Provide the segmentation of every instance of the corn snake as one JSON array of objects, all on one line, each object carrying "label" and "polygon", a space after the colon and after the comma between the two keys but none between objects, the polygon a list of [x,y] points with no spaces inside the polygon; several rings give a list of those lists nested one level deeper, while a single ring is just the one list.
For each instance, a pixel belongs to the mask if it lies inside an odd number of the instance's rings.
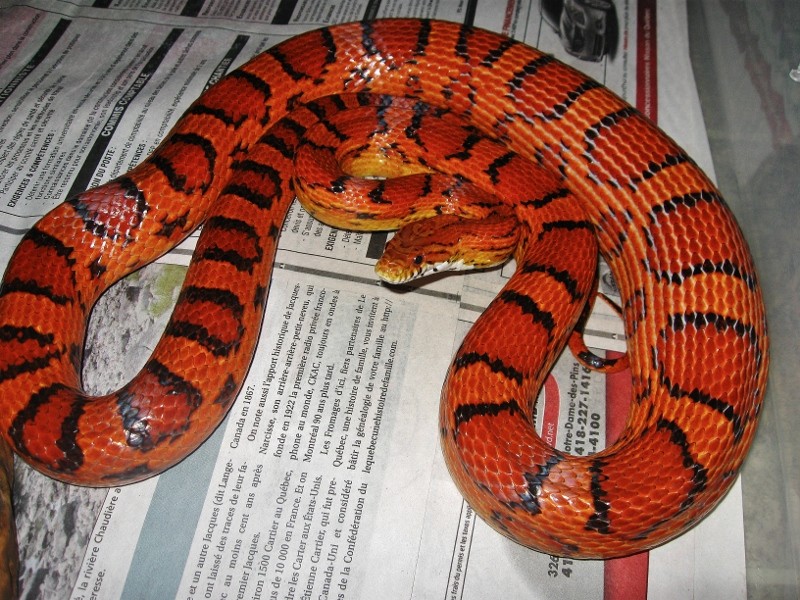
[{"label": "corn snake", "polygon": [[[197,447],[223,418],[243,380],[258,333],[278,233],[291,196],[290,157],[281,150],[292,129],[267,130],[289,112],[321,96],[358,91],[412,96],[462,115],[474,127],[550,174],[547,184],[513,208],[524,225],[533,209],[556,204],[562,196],[575,195],[585,214],[579,225],[562,227],[596,239],[621,288],[633,389],[629,426],[619,441],[592,457],[571,457],[546,446],[529,427],[533,398],[580,310],[561,312],[558,303],[571,295],[572,269],[583,262],[564,252],[540,254],[529,240],[546,225],[528,226],[517,251],[518,271],[466,338],[451,367],[443,394],[440,424],[444,453],[458,487],[485,521],[509,537],[547,553],[586,557],[620,556],[655,546],[685,531],[711,510],[733,482],[755,433],[767,372],[767,338],[764,312],[752,260],[739,230],[715,187],[681,149],[614,94],[538,51],[493,33],[441,22],[402,20],[337,26],[304,34],[260,55],[198,98],[152,157],[124,177],[68,200],[39,222],[24,239],[6,271],[0,295],[0,381],[2,434],[24,459],[51,476],[77,484],[106,485],[135,481],[167,469]],[[166,251],[203,222],[205,226],[172,322],[141,374],[120,391],[92,400],[80,395],[80,357],[88,314],[96,298],[112,283]],[[491,171],[473,174],[497,185],[512,177],[505,168],[517,160],[500,156]]]}]

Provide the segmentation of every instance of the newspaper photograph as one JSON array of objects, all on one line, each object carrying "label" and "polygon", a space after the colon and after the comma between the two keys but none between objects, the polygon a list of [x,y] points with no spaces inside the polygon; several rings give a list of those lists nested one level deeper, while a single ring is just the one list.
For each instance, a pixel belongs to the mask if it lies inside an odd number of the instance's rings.
[{"label": "newspaper photograph", "polygon": [[[612,561],[573,560],[540,554],[504,539],[477,517],[450,480],[438,443],[439,398],[447,369],[461,339],[514,271],[514,264],[484,272],[435,278],[400,288],[379,284],[373,268],[391,234],[335,230],[315,220],[295,200],[283,226],[260,341],[248,376],[225,421],[196,452],[163,474],[130,486],[76,492],[25,474],[17,492],[32,497],[51,485],[57,494],[87,494],[79,509],[70,505],[70,527],[57,526],[60,502],[49,499],[50,513],[31,501],[18,508],[24,597],[66,597],[76,600],[157,598],[216,599],[506,598],[510,599],[745,598],[743,520],[738,486],[709,518],[684,536],[649,553]],[[596,2],[605,26],[589,37],[569,38],[559,11],[568,3],[540,0],[284,0],[267,2],[206,0],[70,2],[6,1],[0,1],[0,260],[3,269],[24,233],[44,214],[69,196],[117,177],[147,158],[194,99],[229,72],[257,54],[297,34],[331,23],[396,16],[444,19],[491,29],[551,53],[622,95],[670,133],[710,175],[713,169],[689,62],[684,4],[651,0]],[[86,354],[85,384],[104,393],[117,388],[138,371],[162,333],[197,239],[196,233],[173,251],[110,290],[94,311]],[[537,429],[546,441],[577,456],[604,449],[624,427],[630,399],[629,373],[604,375],[581,366],[567,349],[545,383],[536,407]],[[584,334],[596,354],[618,356],[626,350],[622,323],[612,305],[599,299]],[[613,302],[617,291],[607,267],[601,266],[600,291]]]}]

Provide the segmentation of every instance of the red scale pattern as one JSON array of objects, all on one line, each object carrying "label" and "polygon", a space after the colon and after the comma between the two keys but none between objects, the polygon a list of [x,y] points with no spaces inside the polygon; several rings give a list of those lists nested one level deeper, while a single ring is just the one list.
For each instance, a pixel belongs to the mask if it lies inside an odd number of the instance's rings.
[{"label": "red scale pattern", "polygon": [[[267,131],[295,146],[297,136],[278,122],[288,112],[310,124],[302,103],[345,91],[410,96],[461,115],[476,129],[503,142],[503,150],[459,161],[479,187],[508,191],[520,232],[515,255],[519,264],[541,263],[569,273],[584,299],[593,286],[595,246],[583,240],[584,228],[562,229],[554,246],[541,250],[535,243],[546,221],[590,221],[622,292],[634,402],[626,429],[615,443],[592,457],[563,456],[538,438],[530,420],[532,399],[581,312],[582,302],[566,301],[562,281],[519,270],[466,338],[445,384],[440,413],[443,451],[453,478],[476,512],[505,535],[544,552],[583,557],[611,557],[642,551],[675,537],[703,518],[730,487],[754,436],[768,365],[764,308],[748,249],[734,220],[707,178],[672,141],[613,94],[573,70],[522,44],[510,44],[502,36],[449,23],[396,20],[332,27],[298,36],[259,56],[202,95],[152,157],[123,178],[80,197],[84,204],[63,204],[42,219],[13,256],[0,289],[0,433],[28,461],[49,475],[80,484],[134,481],[166,469],[195,449],[219,424],[248,367],[262,317],[261,292],[269,278],[276,239],[290,200],[288,175],[270,208],[260,208],[234,194],[218,197],[239,176],[230,168],[238,149],[249,149],[251,158],[287,174],[293,168],[281,151],[257,142]],[[185,285],[227,291],[245,307],[238,350],[222,360],[188,336],[165,336],[146,369],[121,390],[106,397],[88,398],[80,390],[76,350],[82,347],[89,308],[108,285],[161,254],[205,220],[216,215],[253,224],[260,250],[253,253],[252,236],[225,230],[210,246],[264,256],[246,278],[224,259],[208,270],[209,257],[192,264]],[[530,186],[519,187],[504,167],[493,174],[488,165],[510,149],[532,163]],[[202,322],[208,331],[230,341],[235,320],[222,303],[210,302]],[[524,202],[562,187],[570,193],[539,211]],[[333,207],[323,212],[341,225],[373,227],[375,218],[338,217]],[[269,191],[271,183],[243,175],[241,184]],[[192,307],[180,306],[176,314],[200,323]],[[47,236],[59,241],[68,255],[55,255]],[[672,200],[704,194],[710,198],[687,203]],[[434,156],[441,143],[425,136]],[[440,200],[426,209],[436,214],[443,207]],[[579,209],[557,217],[559,206]],[[486,356],[460,365],[458,357]],[[66,304],[42,292],[69,298]],[[32,330],[47,343],[31,341]],[[145,439],[155,447],[143,453]]]}]

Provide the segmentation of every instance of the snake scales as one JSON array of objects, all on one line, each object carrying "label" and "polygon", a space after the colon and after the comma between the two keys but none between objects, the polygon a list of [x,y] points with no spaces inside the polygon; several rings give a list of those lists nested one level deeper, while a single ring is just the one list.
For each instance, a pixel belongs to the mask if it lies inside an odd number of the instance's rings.
[{"label": "snake scales", "polygon": [[[339,25],[302,34],[260,55],[210,88],[191,106],[153,155],[126,175],[67,200],[39,221],[22,240],[6,271],[0,292],[0,430],[12,448],[35,468],[64,481],[88,485],[116,485],[145,478],[169,468],[201,444],[226,414],[246,374],[259,330],[278,233],[294,190],[291,176],[294,147],[300,144],[291,116],[329,95],[358,92],[414,98],[466,122],[455,153],[421,137],[411,142],[459,163],[459,181],[507,195],[496,208],[518,225],[513,250],[518,270],[466,337],[450,368],[441,401],[440,436],[451,475],[472,506],[494,528],[523,544],[548,553],[589,558],[620,556],[656,546],[690,528],[713,508],[733,483],[756,431],[768,365],[765,314],[752,259],[738,226],[714,185],[674,142],[613,93],[549,56],[498,34],[450,23],[408,19]],[[630,417],[621,438],[593,456],[570,456],[543,443],[531,425],[534,398],[591,292],[595,243],[608,262],[620,288],[632,385]],[[80,365],[87,319],[94,301],[111,284],[171,248],[201,224],[205,225],[171,322],[140,375],[116,392],[92,399],[81,392]],[[373,228],[392,203],[383,197],[355,215],[313,206],[310,211],[338,226]],[[530,170],[532,185],[514,186],[518,170]],[[485,138],[505,149],[482,152]]]}]

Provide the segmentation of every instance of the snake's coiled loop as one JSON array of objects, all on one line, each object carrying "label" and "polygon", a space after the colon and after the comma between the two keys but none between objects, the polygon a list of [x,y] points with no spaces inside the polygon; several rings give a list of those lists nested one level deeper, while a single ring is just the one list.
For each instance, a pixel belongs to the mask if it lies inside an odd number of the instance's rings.
[{"label": "snake's coiled loop", "polygon": [[[754,266],[741,233],[715,186],[673,141],[617,96],[549,56],[500,35],[452,23],[418,20],[393,20],[335,26],[300,35],[258,56],[200,96],[153,155],[125,176],[64,202],[33,227],[8,265],[0,292],[0,431],[17,453],[47,474],[76,484],[105,485],[135,481],[170,467],[197,447],[223,418],[244,378],[258,333],[275,246],[291,194],[291,159],[298,132],[282,119],[306,103],[333,94],[360,92],[412,97],[462,116],[471,128],[503,143],[507,151],[465,175],[480,187],[512,185],[517,156],[550,175],[510,202],[520,225],[517,272],[467,336],[450,369],[442,399],[440,430],[445,456],[456,483],[477,512],[496,529],[522,543],[549,553],[585,557],[610,557],[644,550],[679,535],[711,510],[732,484],[755,434],[767,373],[767,338],[764,310]],[[633,389],[629,422],[621,438],[596,456],[572,457],[544,444],[531,427],[532,401],[575,318],[576,298],[584,295],[584,258],[569,253],[595,238],[620,287]],[[99,294],[116,280],[165,252],[204,221],[205,226],[179,302],[165,335],[138,377],[118,391],[101,398],[89,398],[80,391],[80,360],[88,313]],[[544,216],[565,198],[574,198],[581,215]]]}]

